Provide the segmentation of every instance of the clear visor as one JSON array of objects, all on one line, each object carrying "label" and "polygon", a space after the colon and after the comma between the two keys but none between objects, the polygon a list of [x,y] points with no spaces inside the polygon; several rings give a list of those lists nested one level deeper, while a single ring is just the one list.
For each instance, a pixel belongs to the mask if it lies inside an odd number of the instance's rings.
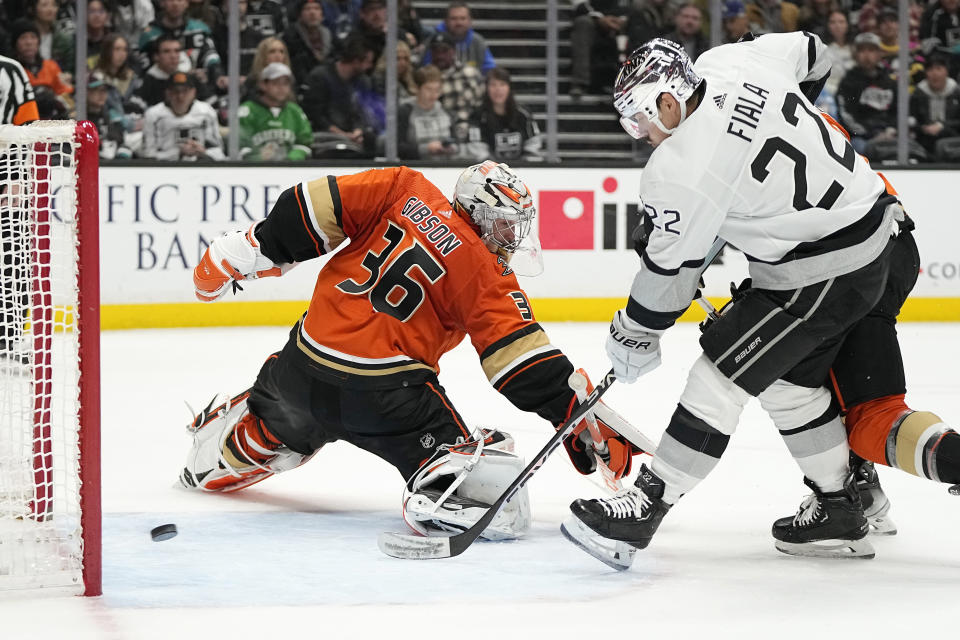
[{"label": "clear visor", "polygon": [[482,239],[488,249],[502,257],[519,276],[539,276],[543,271],[542,251],[535,225],[533,224],[534,214],[507,213],[486,206],[485,221]]},{"label": "clear visor", "polygon": [[646,139],[649,135],[650,120],[642,113],[638,112],[631,116],[624,116],[620,118],[620,123],[624,130],[632,137],[639,140]]}]

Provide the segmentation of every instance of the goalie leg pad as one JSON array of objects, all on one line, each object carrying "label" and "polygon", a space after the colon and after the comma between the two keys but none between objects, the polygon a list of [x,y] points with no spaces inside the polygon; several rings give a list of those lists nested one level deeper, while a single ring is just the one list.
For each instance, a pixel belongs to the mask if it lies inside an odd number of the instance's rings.
[{"label": "goalie leg pad", "polygon": [[[484,440],[491,440],[486,432],[484,438],[457,445],[443,446],[416,472],[406,485],[403,498],[403,517],[410,527],[422,535],[430,535],[442,532],[461,532],[473,525],[525,467],[524,459],[512,453],[513,441],[509,436],[492,444],[484,444]],[[523,486],[497,515],[480,537],[490,540],[504,540],[518,538],[528,531],[531,523],[531,511],[527,489]]]},{"label": "goalie leg pad", "polygon": [[180,476],[180,483],[188,489],[228,492],[236,491],[261,481],[274,474],[297,467],[311,457],[294,452],[283,446],[248,409],[249,390],[218,405],[216,396],[187,428],[195,439]]}]

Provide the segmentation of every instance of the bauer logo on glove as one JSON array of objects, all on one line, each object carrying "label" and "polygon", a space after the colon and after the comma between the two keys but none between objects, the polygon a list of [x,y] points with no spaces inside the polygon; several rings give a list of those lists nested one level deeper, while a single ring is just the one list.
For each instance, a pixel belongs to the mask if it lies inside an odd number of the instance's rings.
[{"label": "bauer logo on glove", "polygon": [[610,331],[612,339],[627,348],[642,350],[646,350],[650,348],[653,343],[649,340],[643,341],[623,335],[617,331],[615,327],[611,324]]}]

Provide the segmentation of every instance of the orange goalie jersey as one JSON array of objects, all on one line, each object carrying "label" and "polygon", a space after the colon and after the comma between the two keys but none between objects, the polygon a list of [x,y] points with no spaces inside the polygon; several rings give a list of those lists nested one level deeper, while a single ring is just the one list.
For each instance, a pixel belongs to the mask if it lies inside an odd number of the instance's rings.
[{"label": "orange goalie jersey", "polygon": [[308,311],[294,330],[296,347],[308,360],[312,372],[350,388],[397,387],[435,379],[439,358],[469,335],[490,383],[521,409],[534,411],[557,424],[565,418],[574,397],[565,380],[574,369],[566,357],[552,345],[534,318],[530,304],[508,264],[487,249],[469,220],[456,213],[445,196],[419,172],[402,166],[305,182],[285,191],[256,233],[264,255],[278,263],[300,262],[329,252],[350,240],[320,271]]}]

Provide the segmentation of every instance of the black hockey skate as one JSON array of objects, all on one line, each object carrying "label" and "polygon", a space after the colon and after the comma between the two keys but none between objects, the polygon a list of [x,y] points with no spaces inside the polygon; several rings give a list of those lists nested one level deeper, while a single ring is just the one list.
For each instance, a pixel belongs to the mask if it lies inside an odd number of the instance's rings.
[{"label": "black hockey skate", "polygon": [[866,539],[869,527],[853,474],[847,477],[842,490],[834,492],[824,493],[810,480],[805,477],[804,482],[815,492],[802,501],[796,516],[778,519],[773,525],[772,530],[776,548],[786,554],[802,556],[832,558],[873,558],[875,554],[872,546]]},{"label": "black hockey skate", "polygon": [[851,452],[850,467],[856,478],[856,487],[859,493],[863,505],[864,513],[870,527],[870,533],[876,535],[896,535],[897,527],[888,514],[891,505],[880,484],[879,478],[873,462],[864,460]]},{"label": "black hockey skate", "polygon": [[633,487],[628,488],[609,498],[584,500],[580,498],[571,504],[572,516],[561,527],[562,533],[572,542],[615,569],[624,570],[632,564],[634,549],[645,549],[671,506],[662,501],[665,483],[643,464]]}]

